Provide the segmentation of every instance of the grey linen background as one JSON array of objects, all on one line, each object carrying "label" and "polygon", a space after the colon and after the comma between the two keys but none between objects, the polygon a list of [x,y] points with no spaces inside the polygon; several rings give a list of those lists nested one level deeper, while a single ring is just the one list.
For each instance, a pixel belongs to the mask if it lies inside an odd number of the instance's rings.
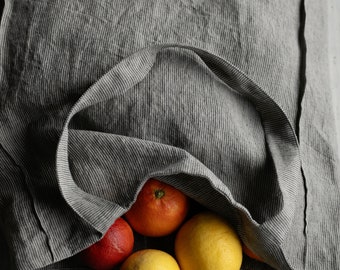
[{"label": "grey linen background", "polygon": [[[327,7],[316,1],[306,1],[306,23],[303,36],[299,1],[84,1],[13,1],[7,1],[1,25],[0,174],[2,187],[0,191],[1,269],[35,269],[50,265],[50,269],[67,268],[67,262],[58,263],[98,240],[115,219],[128,209],[145,180],[154,176],[179,188],[195,200],[227,217],[234,225],[243,241],[249,245],[273,267],[279,269],[339,269],[339,162],[337,150],[334,107],[329,80],[326,21]],[[242,269],[270,269],[266,265],[248,263]],[[300,46],[305,38],[307,53]],[[306,88],[300,81],[306,75]],[[321,40],[325,50],[320,50]]]}]

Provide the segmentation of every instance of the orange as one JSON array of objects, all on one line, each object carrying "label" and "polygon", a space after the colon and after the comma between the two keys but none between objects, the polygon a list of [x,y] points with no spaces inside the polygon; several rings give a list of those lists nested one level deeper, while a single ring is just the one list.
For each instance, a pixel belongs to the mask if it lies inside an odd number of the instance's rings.
[{"label": "orange", "polygon": [[149,179],[142,188],[130,210],[125,215],[126,219],[135,231],[145,236],[158,237],[167,235],[173,232],[181,225],[187,214],[189,207],[189,200],[187,196],[177,189],[167,184],[155,179]]},{"label": "orange", "polygon": [[250,250],[244,243],[242,246],[242,248],[244,253],[249,257],[253,259],[257,260],[261,262],[263,262],[263,259],[261,258]]},{"label": "orange", "polygon": [[180,270],[180,269],[175,259],[169,254],[165,252],[160,250],[150,249],[145,249],[136,252],[129,256],[123,264],[119,270]]},{"label": "orange", "polygon": [[134,244],[134,239],[133,232],[131,228],[127,222],[123,218],[118,218],[105,234],[102,239],[81,252],[80,257],[85,264],[95,270],[111,270],[117,265],[126,259],[132,252]]},{"label": "orange", "polygon": [[242,249],[241,242],[233,228],[226,220],[214,213],[210,212],[203,212],[194,216],[182,225],[176,236],[175,243],[175,254],[181,270],[239,270],[242,263]]}]

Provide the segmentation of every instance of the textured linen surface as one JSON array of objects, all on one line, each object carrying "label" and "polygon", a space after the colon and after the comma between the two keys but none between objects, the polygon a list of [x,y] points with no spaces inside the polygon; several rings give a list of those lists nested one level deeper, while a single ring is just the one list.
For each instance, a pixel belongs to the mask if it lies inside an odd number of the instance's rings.
[{"label": "textured linen surface", "polygon": [[267,265],[246,259],[241,269],[336,269],[340,268],[339,231],[339,163],[335,120],[337,103],[332,97],[329,67],[327,20],[328,6],[316,1],[224,1],[186,1],[48,0],[8,0],[1,21],[0,88],[0,178],[2,186],[0,193],[0,269],[84,269],[69,258],[99,239],[116,218],[128,210],[145,181],[153,176],[180,189],[197,202],[221,214],[230,220],[244,242],[265,259]]}]

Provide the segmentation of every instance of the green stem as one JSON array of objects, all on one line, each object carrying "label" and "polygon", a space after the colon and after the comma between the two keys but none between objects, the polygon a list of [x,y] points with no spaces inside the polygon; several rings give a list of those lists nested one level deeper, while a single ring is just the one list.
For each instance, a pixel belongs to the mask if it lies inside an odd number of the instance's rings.
[{"label": "green stem", "polygon": [[158,199],[162,198],[165,194],[164,190],[158,189],[157,191],[156,189],[154,193],[156,198]]}]

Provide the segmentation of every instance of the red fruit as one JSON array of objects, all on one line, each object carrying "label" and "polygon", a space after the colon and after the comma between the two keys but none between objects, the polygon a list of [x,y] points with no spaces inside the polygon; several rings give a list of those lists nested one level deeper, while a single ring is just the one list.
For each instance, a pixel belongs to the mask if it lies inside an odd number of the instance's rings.
[{"label": "red fruit", "polygon": [[249,257],[253,259],[257,260],[261,262],[263,262],[263,259],[261,258],[253,252],[244,244],[243,243],[242,248],[243,252]]},{"label": "red fruit", "polygon": [[81,252],[80,256],[83,262],[88,266],[95,270],[111,270],[117,265],[126,259],[132,252],[134,243],[134,239],[133,232],[131,228],[127,222],[123,218],[118,218],[112,226],[108,230],[102,239],[86,249]]},{"label": "red fruit", "polygon": [[153,179],[149,179],[143,187],[137,197],[136,201],[125,215],[127,220],[133,229],[144,236],[157,237],[168,235],[173,232],[181,225],[187,214],[189,207],[189,198],[179,190],[163,182]]}]

